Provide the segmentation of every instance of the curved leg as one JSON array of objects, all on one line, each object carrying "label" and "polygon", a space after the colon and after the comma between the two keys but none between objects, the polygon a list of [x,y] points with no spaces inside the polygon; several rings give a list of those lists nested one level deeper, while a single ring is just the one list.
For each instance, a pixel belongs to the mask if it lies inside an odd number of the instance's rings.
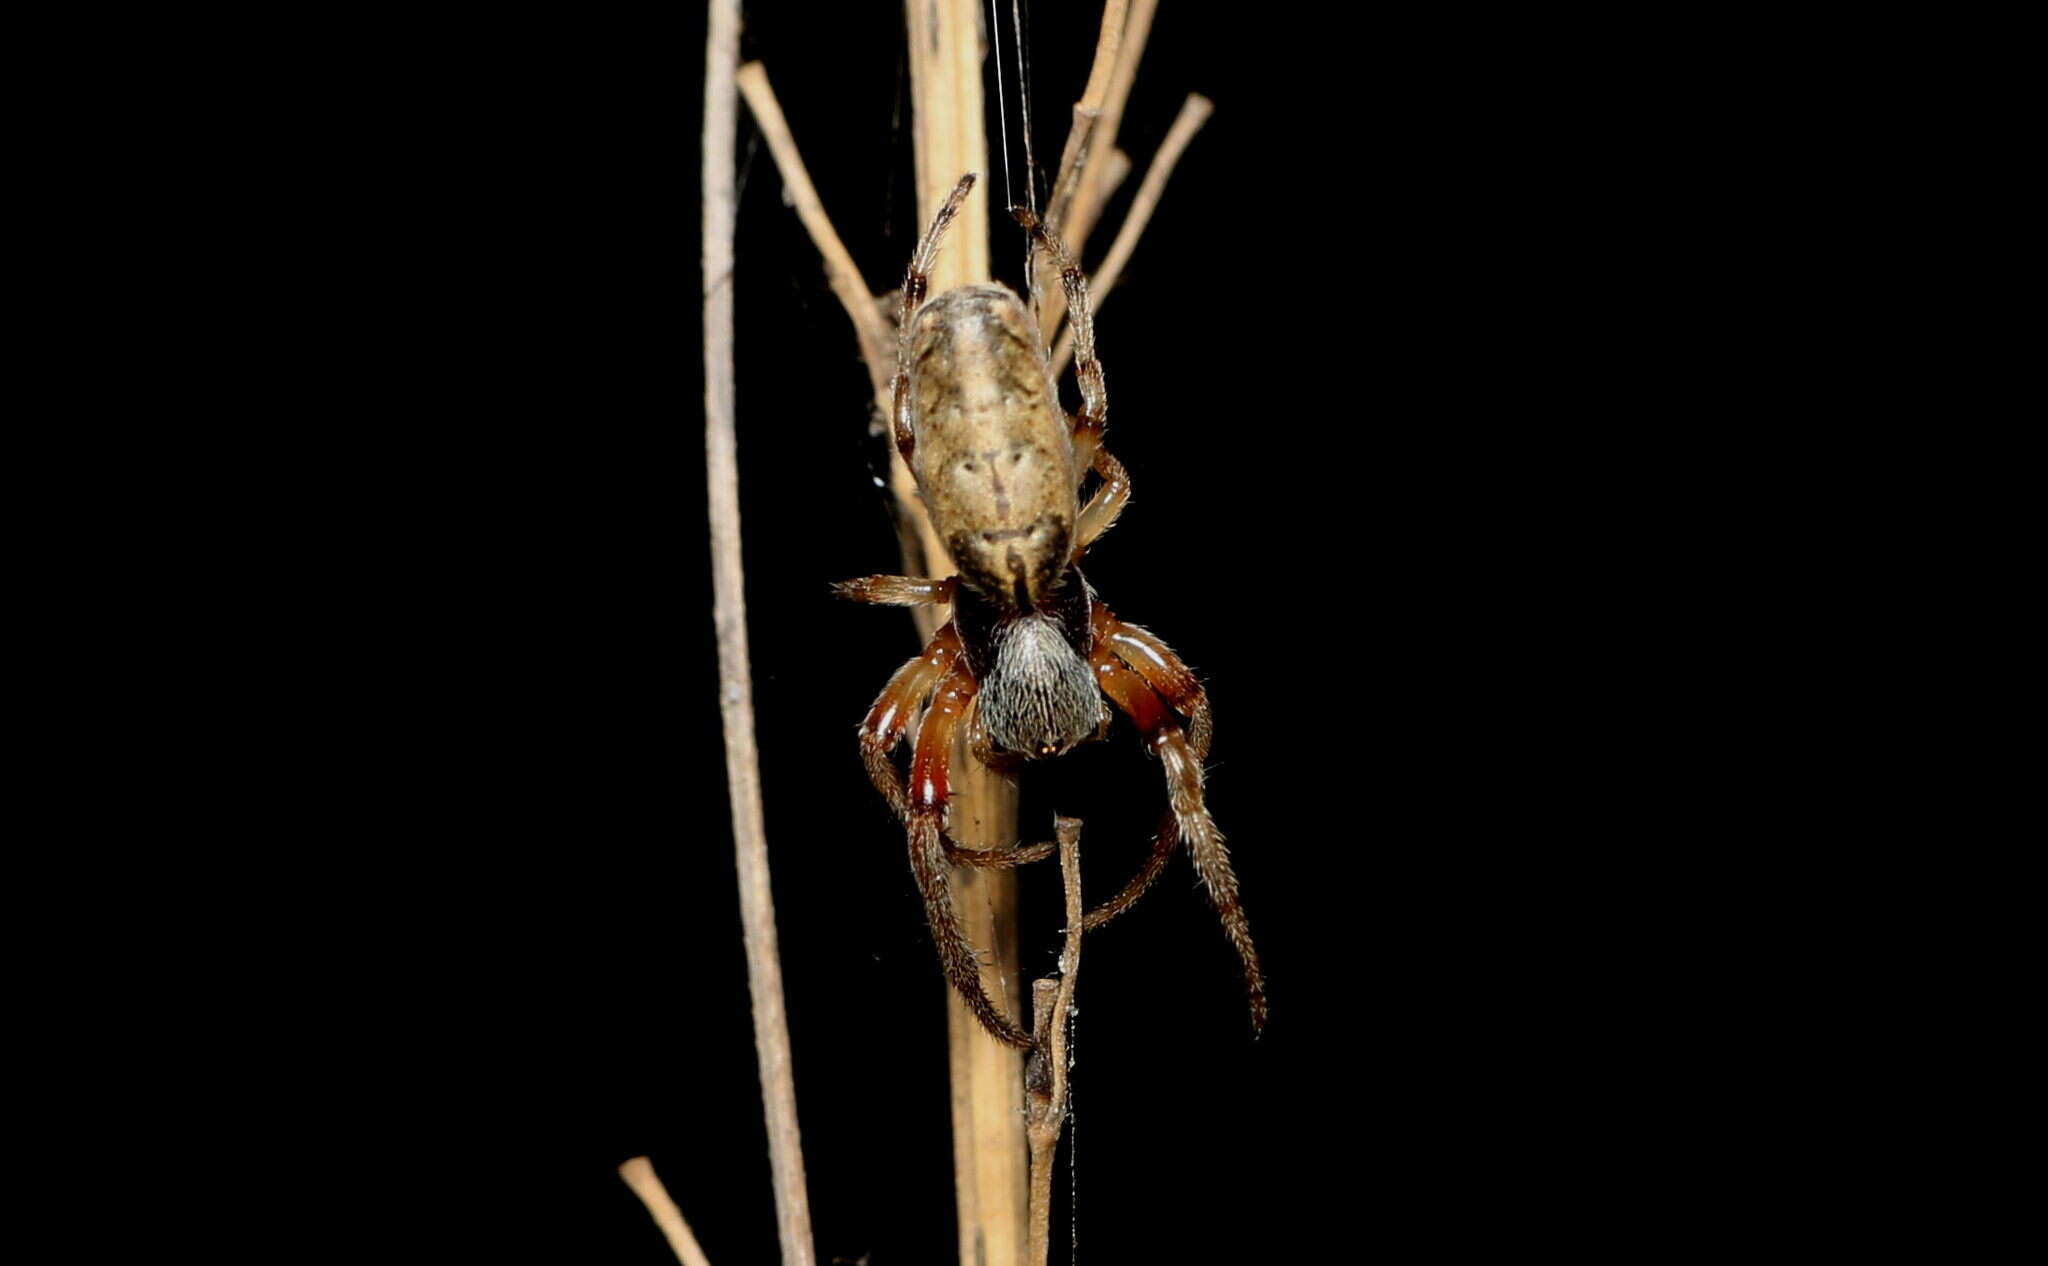
[{"label": "curved leg", "polygon": [[1163,872],[1179,842],[1177,821],[1170,807],[1163,817],[1155,834],[1151,852],[1144,864],[1120,892],[1084,916],[1083,931],[1094,931],[1130,908],[1147,891]]},{"label": "curved leg", "polygon": [[920,731],[911,768],[909,813],[906,819],[910,860],[946,976],[985,1029],[998,1040],[1021,1049],[1033,1048],[1033,1037],[999,1009],[983,988],[978,957],[957,920],[948,879],[944,823],[950,794],[949,771],[954,732],[977,687],[963,666],[956,665],[938,685]]},{"label": "curved leg", "polygon": [[[909,721],[936,685],[953,670],[961,650],[955,628],[950,622],[937,633],[922,655],[904,664],[885,686],[859,730],[861,754],[872,782],[901,821],[911,813],[902,777],[891,756],[896,745],[906,737]],[[1054,843],[995,849],[969,849],[959,845],[941,831],[941,846],[952,864],[985,868],[1008,868],[1039,860],[1056,850]],[[870,579],[905,580],[909,578],[883,577]]]},{"label": "curved leg", "polygon": [[[1186,740],[1197,763],[1207,758],[1214,729],[1206,691],[1181,659],[1150,631],[1120,621],[1099,601],[1091,608],[1091,623],[1095,647],[1106,648],[1187,720]],[[1085,927],[1090,930],[1100,927],[1130,908],[1162,874],[1180,837],[1174,812],[1169,808],[1155,834],[1151,853],[1138,873],[1113,897],[1087,914]]]},{"label": "curved leg", "polygon": [[937,683],[953,670],[962,650],[955,627],[950,622],[935,635],[922,654],[904,664],[886,684],[858,730],[861,755],[872,782],[901,820],[909,813],[902,776],[891,757],[894,747],[905,738],[912,716]]},{"label": "curved leg", "polygon": [[1118,620],[1109,609],[1098,601],[1092,604],[1090,616],[1095,645],[1105,645],[1188,721],[1187,737],[1198,761],[1207,759],[1213,735],[1213,723],[1205,689],[1184,662],[1157,636],[1142,628]]},{"label": "curved leg", "polygon": [[1059,266],[1062,285],[1067,301],[1073,340],[1075,375],[1084,401],[1076,417],[1075,442],[1077,455],[1084,466],[1092,466],[1107,419],[1106,386],[1094,343],[1092,313],[1085,276],[1057,236],[1050,232],[1033,212],[1013,206],[1010,213]]},{"label": "curved leg", "polygon": [[896,446],[906,462],[910,461],[914,447],[911,400],[909,389],[909,355],[912,319],[924,302],[929,286],[929,276],[945,232],[975,183],[976,175],[970,172],[961,178],[920,241],[906,270],[899,309],[897,367],[893,384],[893,436]]},{"label": "curved leg", "polygon": [[1239,899],[1237,883],[1223,838],[1206,809],[1203,793],[1202,760],[1157,691],[1114,652],[1115,640],[1098,638],[1091,660],[1103,690],[1139,727],[1164,766],[1173,822],[1179,836],[1187,842],[1192,860],[1222,923],[1225,934],[1240,959],[1248,989],[1251,1017],[1255,1030],[1262,1029],[1267,1016],[1264,978]]},{"label": "curved leg", "polygon": [[1092,544],[1106,532],[1120,514],[1130,498],[1131,488],[1129,476],[1122,464],[1105,449],[1099,447],[1094,450],[1092,468],[1103,480],[1078,517],[1072,561],[1078,562]]}]

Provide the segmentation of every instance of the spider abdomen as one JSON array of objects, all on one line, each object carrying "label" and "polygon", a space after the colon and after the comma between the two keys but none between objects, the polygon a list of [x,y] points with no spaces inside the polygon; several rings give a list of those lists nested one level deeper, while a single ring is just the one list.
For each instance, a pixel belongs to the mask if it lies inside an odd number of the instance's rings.
[{"label": "spider abdomen", "polygon": [[1015,294],[998,285],[961,286],[935,297],[918,310],[907,329],[905,400],[913,443],[907,456],[935,527],[967,583],[1010,611],[1031,611],[1046,600],[1069,561],[1078,505],[1072,423],[1060,408],[1032,315]]}]

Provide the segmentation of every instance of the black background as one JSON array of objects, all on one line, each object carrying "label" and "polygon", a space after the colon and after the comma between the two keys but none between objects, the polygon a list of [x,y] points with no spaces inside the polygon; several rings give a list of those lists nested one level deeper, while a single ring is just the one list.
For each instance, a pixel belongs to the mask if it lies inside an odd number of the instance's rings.
[{"label": "black background", "polygon": [[[1716,1170],[1720,1112],[1743,1044],[1697,1019],[1726,1003],[1690,927],[1732,870],[1718,784],[1744,774],[1711,720],[1718,668],[1692,642],[1745,635],[1670,578],[1716,583],[1677,516],[1719,389],[1672,352],[1703,319],[1667,302],[1700,264],[1698,238],[1672,223],[1686,190],[1646,157],[1686,124],[1629,114],[1625,76],[1530,57],[1525,31],[1380,23],[1335,30],[1165,6],[1121,131],[1139,175],[1189,91],[1216,102],[1099,325],[1116,446],[1136,497],[1089,565],[1104,600],[1170,641],[1210,684],[1219,729],[1209,784],[1271,982],[1272,1023],[1253,1041],[1235,964],[1184,860],[1127,918],[1089,943],[1079,1002],[1077,1222],[1084,1261],[1310,1261],[1310,1243],[1441,1248],[1614,1239]],[[385,1030],[430,1134],[400,1167],[431,1186],[451,1150],[486,1161],[492,1177],[446,1205],[451,1249],[489,1228],[590,1261],[663,1262],[667,1250],[613,1167],[648,1153],[719,1266],[774,1260],[774,1228],[728,838],[703,496],[696,189],[702,31],[696,16],[671,29],[536,26],[449,45],[468,70],[415,132],[404,215],[434,283],[390,313],[390,329],[433,368],[388,437],[419,477],[386,637],[404,640],[414,705],[389,738],[410,802],[387,861],[419,886],[429,944]],[[821,1261],[941,1262],[954,1252],[941,980],[896,828],[856,759],[853,726],[915,643],[904,613],[833,602],[831,581],[898,567],[855,341],[743,110],[736,307],[740,455],[755,702],[812,1211]],[[745,55],[765,60],[825,205],[874,292],[894,288],[916,234],[898,7],[752,6]],[[1123,726],[1111,738],[1028,775],[1025,830],[1037,838],[1055,810],[1085,818],[1088,891],[1106,894],[1138,864],[1164,788]],[[1038,154],[1056,156],[1093,47],[1095,16],[1041,4],[1030,19]],[[1058,876],[1040,866],[1024,882],[1026,975],[1052,962]],[[998,226],[997,272],[1014,280],[1022,242]],[[1113,202],[1087,258],[1104,251],[1129,195]]]}]

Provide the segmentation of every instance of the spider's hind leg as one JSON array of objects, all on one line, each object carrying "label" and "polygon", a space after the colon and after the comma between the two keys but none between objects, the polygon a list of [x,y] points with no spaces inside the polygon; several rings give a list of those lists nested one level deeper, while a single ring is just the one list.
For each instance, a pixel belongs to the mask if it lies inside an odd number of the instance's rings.
[{"label": "spider's hind leg", "polygon": [[[1089,927],[1098,926],[1135,901],[1164,866],[1176,837],[1187,842],[1192,860],[1244,971],[1254,1029],[1263,1029],[1267,1014],[1264,978],[1239,897],[1237,882],[1222,835],[1205,807],[1202,763],[1210,746],[1211,726],[1206,695],[1182,662],[1155,637],[1141,629],[1122,623],[1098,603],[1092,615],[1096,634],[1092,662],[1103,690],[1138,726],[1164,767],[1171,808],[1155,839],[1152,857],[1124,891],[1089,916]],[[1189,719],[1185,732],[1172,714],[1176,709]]]},{"label": "spider's hind leg", "polygon": [[1034,1039],[990,999],[981,979],[979,960],[957,917],[948,876],[949,845],[944,828],[950,793],[950,763],[956,729],[975,692],[977,684],[963,666],[956,665],[934,691],[931,705],[920,729],[911,769],[910,794],[906,823],[911,864],[947,978],[982,1025],[997,1040],[1024,1050],[1034,1047]]},{"label": "spider's hind leg", "polygon": [[[1186,720],[1186,740],[1196,763],[1206,760],[1212,740],[1213,724],[1205,690],[1189,668],[1165,643],[1145,629],[1120,621],[1099,601],[1093,604],[1090,621],[1096,646],[1109,651]],[[1085,928],[1093,931],[1128,910],[1162,874],[1180,837],[1176,816],[1170,807],[1162,818],[1145,863],[1120,892],[1087,914]]]}]

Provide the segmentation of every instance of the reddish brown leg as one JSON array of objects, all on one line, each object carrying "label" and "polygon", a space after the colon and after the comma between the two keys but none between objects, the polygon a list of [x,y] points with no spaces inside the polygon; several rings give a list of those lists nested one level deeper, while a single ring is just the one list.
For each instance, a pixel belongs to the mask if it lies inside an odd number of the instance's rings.
[{"label": "reddish brown leg", "polygon": [[956,844],[948,835],[941,835],[947,860],[955,865],[989,869],[1011,868],[1041,859],[1051,854],[1057,847],[1056,841],[1023,846],[984,850],[967,848]]},{"label": "reddish brown leg", "polygon": [[1206,760],[1212,742],[1213,727],[1207,693],[1189,668],[1167,645],[1148,630],[1118,620],[1101,602],[1094,602],[1091,611],[1092,632],[1097,645],[1107,644],[1111,651],[1188,720],[1187,737],[1197,759]]},{"label": "reddish brown leg", "polygon": [[838,596],[854,601],[871,604],[900,606],[943,605],[952,602],[957,582],[955,578],[930,579],[891,575],[873,575],[836,583],[832,588]]},{"label": "reddish brown leg", "polygon": [[[1106,647],[1187,719],[1187,742],[1198,762],[1207,758],[1212,736],[1210,708],[1203,687],[1177,655],[1147,630],[1121,622],[1098,601],[1090,613],[1096,647]],[[1088,914],[1085,926],[1089,931],[1102,926],[1131,907],[1162,874],[1180,837],[1174,813],[1168,809],[1154,838],[1152,850],[1142,868],[1117,894]]]},{"label": "reddish brown leg", "polygon": [[890,754],[903,738],[914,715],[934,686],[953,670],[962,649],[954,627],[950,622],[937,633],[921,655],[905,663],[883,688],[859,729],[861,755],[871,780],[900,820],[910,812],[901,776]]},{"label": "reddish brown leg", "polygon": [[955,730],[977,687],[963,666],[956,666],[937,687],[919,734],[911,768],[907,825],[910,860],[946,976],[986,1030],[999,1041],[1025,1050],[1035,1045],[1032,1037],[997,1007],[982,985],[978,957],[957,920],[950,889],[944,827],[949,797],[949,768]]},{"label": "reddish brown leg", "polygon": [[[860,749],[871,780],[901,821],[910,813],[902,778],[891,756],[896,745],[904,739],[911,719],[937,684],[954,669],[961,649],[954,626],[950,622],[936,635],[923,654],[905,664],[886,685],[860,727]],[[1050,855],[1056,847],[1054,843],[986,850],[961,848],[942,832],[941,839],[947,858],[955,864],[985,868],[1008,868],[1034,861]],[[929,582],[897,577],[866,578],[904,581],[914,584],[952,585],[952,581]]]},{"label": "reddish brown leg", "polygon": [[1083,931],[1094,931],[1130,908],[1162,874],[1180,840],[1174,812],[1170,808],[1163,816],[1155,834],[1151,851],[1144,864],[1120,892],[1084,916]]},{"label": "reddish brown leg", "polygon": [[[1240,902],[1236,880],[1222,836],[1205,807],[1201,761],[1206,750],[1206,731],[1201,754],[1176,721],[1161,694],[1118,656],[1118,634],[1128,626],[1111,627],[1112,636],[1102,636],[1100,624],[1091,661],[1102,689],[1138,726],[1164,767],[1174,829],[1188,844],[1192,860],[1244,969],[1254,1029],[1262,1029],[1268,1014],[1263,975]],[[1099,618],[1112,626],[1119,623],[1098,605]],[[1175,657],[1170,662],[1187,672]]]}]

